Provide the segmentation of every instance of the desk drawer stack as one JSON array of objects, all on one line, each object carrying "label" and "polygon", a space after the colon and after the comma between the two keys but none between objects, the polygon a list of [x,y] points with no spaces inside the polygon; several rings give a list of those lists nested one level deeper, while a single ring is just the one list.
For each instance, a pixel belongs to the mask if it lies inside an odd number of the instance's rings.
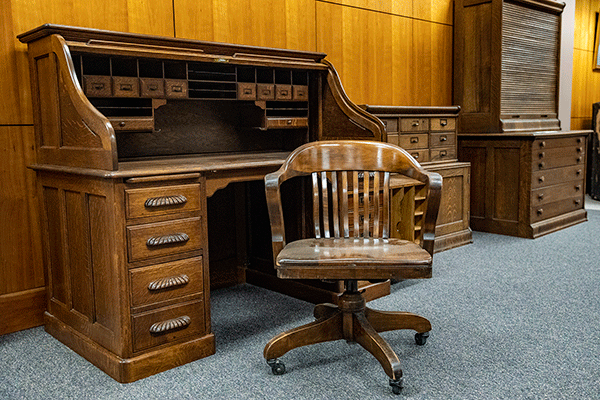
[{"label": "desk drawer stack", "polygon": [[[439,173],[443,177],[442,198],[436,226],[435,250],[440,251],[473,242],[469,223],[469,199],[470,167],[469,163],[457,161],[457,137],[456,130],[460,107],[401,107],[364,105],[364,109],[380,118],[386,128],[388,142],[398,145],[406,150],[427,170]],[[392,219],[396,225],[407,218],[414,221],[411,227],[405,227],[402,232],[393,232],[396,236],[411,240],[419,240],[422,217],[422,202],[420,192],[424,188],[412,185],[407,180],[392,180],[394,213]]]}]

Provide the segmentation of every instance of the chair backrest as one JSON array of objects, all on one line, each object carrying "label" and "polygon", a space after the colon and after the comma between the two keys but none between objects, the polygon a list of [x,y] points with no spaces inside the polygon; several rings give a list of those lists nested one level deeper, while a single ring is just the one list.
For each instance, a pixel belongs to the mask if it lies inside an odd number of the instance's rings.
[{"label": "chair backrest", "polygon": [[285,234],[280,191],[279,187],[285,181],[293,177],[310,175],[312,179],[312,196],[313,202],[312,213],[315,237],[320,238],[359,237],[388,238],[390,234],[390,174],[397,173],[417,180],[426,185],[427,200],[420,245],[433,255],[434,236],[442,181],[439,174],[425,171],[405,150],[391,144],[369,141],[322,141],[305,144],[291,153],[279,170],[265,177],[267,199],[272,233],[274,258],[285,245]]}]

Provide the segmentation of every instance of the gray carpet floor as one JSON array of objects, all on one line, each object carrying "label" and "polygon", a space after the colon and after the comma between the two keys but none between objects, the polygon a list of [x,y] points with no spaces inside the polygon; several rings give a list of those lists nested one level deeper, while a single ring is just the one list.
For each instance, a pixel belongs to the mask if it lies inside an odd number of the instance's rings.
[{"label": "gray carpet floor", "polygon": [[375,309],[412,311],[429,318],[434,326],[426,346],[416,346],[411,331],[386,332],[382,334],[395,350],[402,363],[406,386],[400,397],[392,394],[385,374],[376,360],[359,346],[338,342],[320,344],[294,350],[283,356],[288,371],[282,376],[273,376],[261,355],[265,343],[279,332],[310,321],[312,312],[311,304],[249,285],[215,291],[212,295],[213,330],[217,340],[217,354],[130,384],[119,384],[38,327],[0,337],[0,399],[373,399],[396,398],[419,399],[600,399],[600,211],[589,211],[589,221],[534,240],[474,232],[474,243],[437,254],[434,259],[434,278],[426,280],[404,281],[393,286],[391,295],[368,303]]}]

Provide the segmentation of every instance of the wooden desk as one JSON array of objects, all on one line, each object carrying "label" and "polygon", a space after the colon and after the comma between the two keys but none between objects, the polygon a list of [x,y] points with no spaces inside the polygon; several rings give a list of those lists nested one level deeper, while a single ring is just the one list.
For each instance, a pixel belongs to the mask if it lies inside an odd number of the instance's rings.
[{"label": "wooden desk", "polygon": [[223,44],[50,25],[45,25],[18,36],[28,45],[36,136],[36,165],[43,222],[44,255],[48,278],[47,293],[46,330],[120,382],[130,382],[215,353],[215,345],[210,320],[210,290],[207,198],[230,183],[257,180],[278,167],[290,150],[309,141],[346,138],[380,140],[386,135],[380,120],[353,104],[345,95],[333,66],[323,59],[326,54]]}]

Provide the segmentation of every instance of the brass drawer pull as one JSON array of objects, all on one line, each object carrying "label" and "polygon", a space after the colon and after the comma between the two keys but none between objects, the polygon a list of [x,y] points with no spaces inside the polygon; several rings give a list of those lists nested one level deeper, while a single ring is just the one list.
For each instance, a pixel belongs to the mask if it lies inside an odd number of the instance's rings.
[{"label": "brass drawer pull", "polygon": [[172,234],[154,237],[150,237],[145,244],[149,247],[153,247],[171,244],[184,243],[189,240],[189,236],[185,233],[174,233]]},{"label": "brass drawer pull", "polygon": [[539,201],[543,200],[544,196],[544,195],[545,194],[541,193],[539,194],[538,195],[538,200],[541,200]]},{"label": "brass drawer pull", "polygon": [[581,185],[575,185],[575,191],[580,191],[581,189]]},{"label": "brass drawer pull", "polygon": [[187,202],[187,198],[183,195],[175,195],[171,196],[165,196],[150,198],[147,199],[144,204],[146,208],[159,207],[177,205],[185,204]]},{"label": "brass drawer pull", "polygon": [[418,121],[414,121],[412,124],[413,127],[417,127],[419,126],[419,122]]},{"label": "brass drawer pull", "polygon": [[92,85],[93,89],[98,90],[100,90],[104,89],[105,86],[104,83],[95,83]]},{"label": "brass drawer pull", "polygon": [[411,155],[411,156],[418,160],[419,159],[419,155],[418,153],[414,153],[412,154]]},{"label": "brass drawer pull", "polygon": [[253,90],[249,88],[245,88],[243,91],[243,93],[248,95],[253,93]]},{"label": "brass drawer pull", "polygon": [[179,85],[175,85],[171,87],[173,92],[177,92],[179,93],[183,91],[183,87]]},{"label": "brass drawer pull", "polygon": [[159,90],[158,89],[158,85],[154,84],[150,84],[149,86],[148,84],[148,90],[153,91]]},{"label": "brass drawer pull", "polygon": [[439,155],[441,156],[439,157],[443,157],[447,155],[447,150],[444,150],[440,151]]},{"label": "brass drawer pull", "polygon": [[440,119],[440,125],[443,127],[447,126],[448,123],[446,119],[442,119],[441,121]]},{"label": "brass drawer pull", "polygon": [[576,139],[577,144],[578,143],[582,143],[582,137],[581,139],[580,137]]},{"label": "brass drawer pull", "polygon": [[583,152],[583,148],[581,147],[579,147],[576,149],[578,153],[579,153]]},{"label": "brass drawer pull", "polygon": [[148,285],[148,289],[152,291],[156,291],[177,286],[182,286],[189,283],[189,278],[186,274],[181,274],[181,275],[169,277],[162,278],[152,282]]},{"label": "brass drawer pull", "polygon": [[410,143],[417,143],[419,142],[419,138],[417,137],[411,137],[410,139]]},{"label": "brass drawer pull", "polygon": [[540,216],[543,214],[543,209],[541,208],[537,210],[537,215]]},{"label": "brass drawer pull", "polygon": [[574,202],[574,204],[578,206],[579,204],[580,206],[581,200],[579,199],[575,199]]},{"label": "brass drawer pull", "polygon": [[190,316],[185,315],[180,317],[160,322],[155,323],[149,328],[150,333],[156,334],[160,334],[172,330],[186,327],[190,324],[191,320]]},{"label": "brass drawer pull", "polygon": [[582,161],[582,157],[577,157],[576,160],[577,164],[578,163]]},{"label": "brass drawer pull", "polygon": [[545,163],[544,162],[540,162],[538,165],[540,169],[544,168],[545,167]]},{"label": "brass drawer pull", "polygon": [[132,84],[121,84],[120,86],[120,90],[125,91],[132,91],[133,89],[133,88]]},{"label": "brass drawer pull", "polygon": [[545,181],[545,177],[544,176],[540,176],[538,179],[539,183],[543,183]]},{"label": "brass drawer pull", "polygon": [[445,136],[440,136],[440,142],[444,142],[448,140],[447,137],[448,136],[443,135]]},{"label": "brass drawer pull", "polygon": [[541,141],[539,144],[540,149],[541,148],[544,148],[546,145],[545,141]]},{"label": "brass drawer pull", "polygon": [[581,173],[581,169],[579,169],[576,171],[576,175],[579,176]]},{"label": "brass drawer pull", "polygon": [[280,94],[283,96],[287,96],[288,94],[288,90],[280,90]]},{"label": "brass drawer pull", "polygon": [[539,154],[539,158],[541,159],[545,157],[545,152],[540,152]]}]

